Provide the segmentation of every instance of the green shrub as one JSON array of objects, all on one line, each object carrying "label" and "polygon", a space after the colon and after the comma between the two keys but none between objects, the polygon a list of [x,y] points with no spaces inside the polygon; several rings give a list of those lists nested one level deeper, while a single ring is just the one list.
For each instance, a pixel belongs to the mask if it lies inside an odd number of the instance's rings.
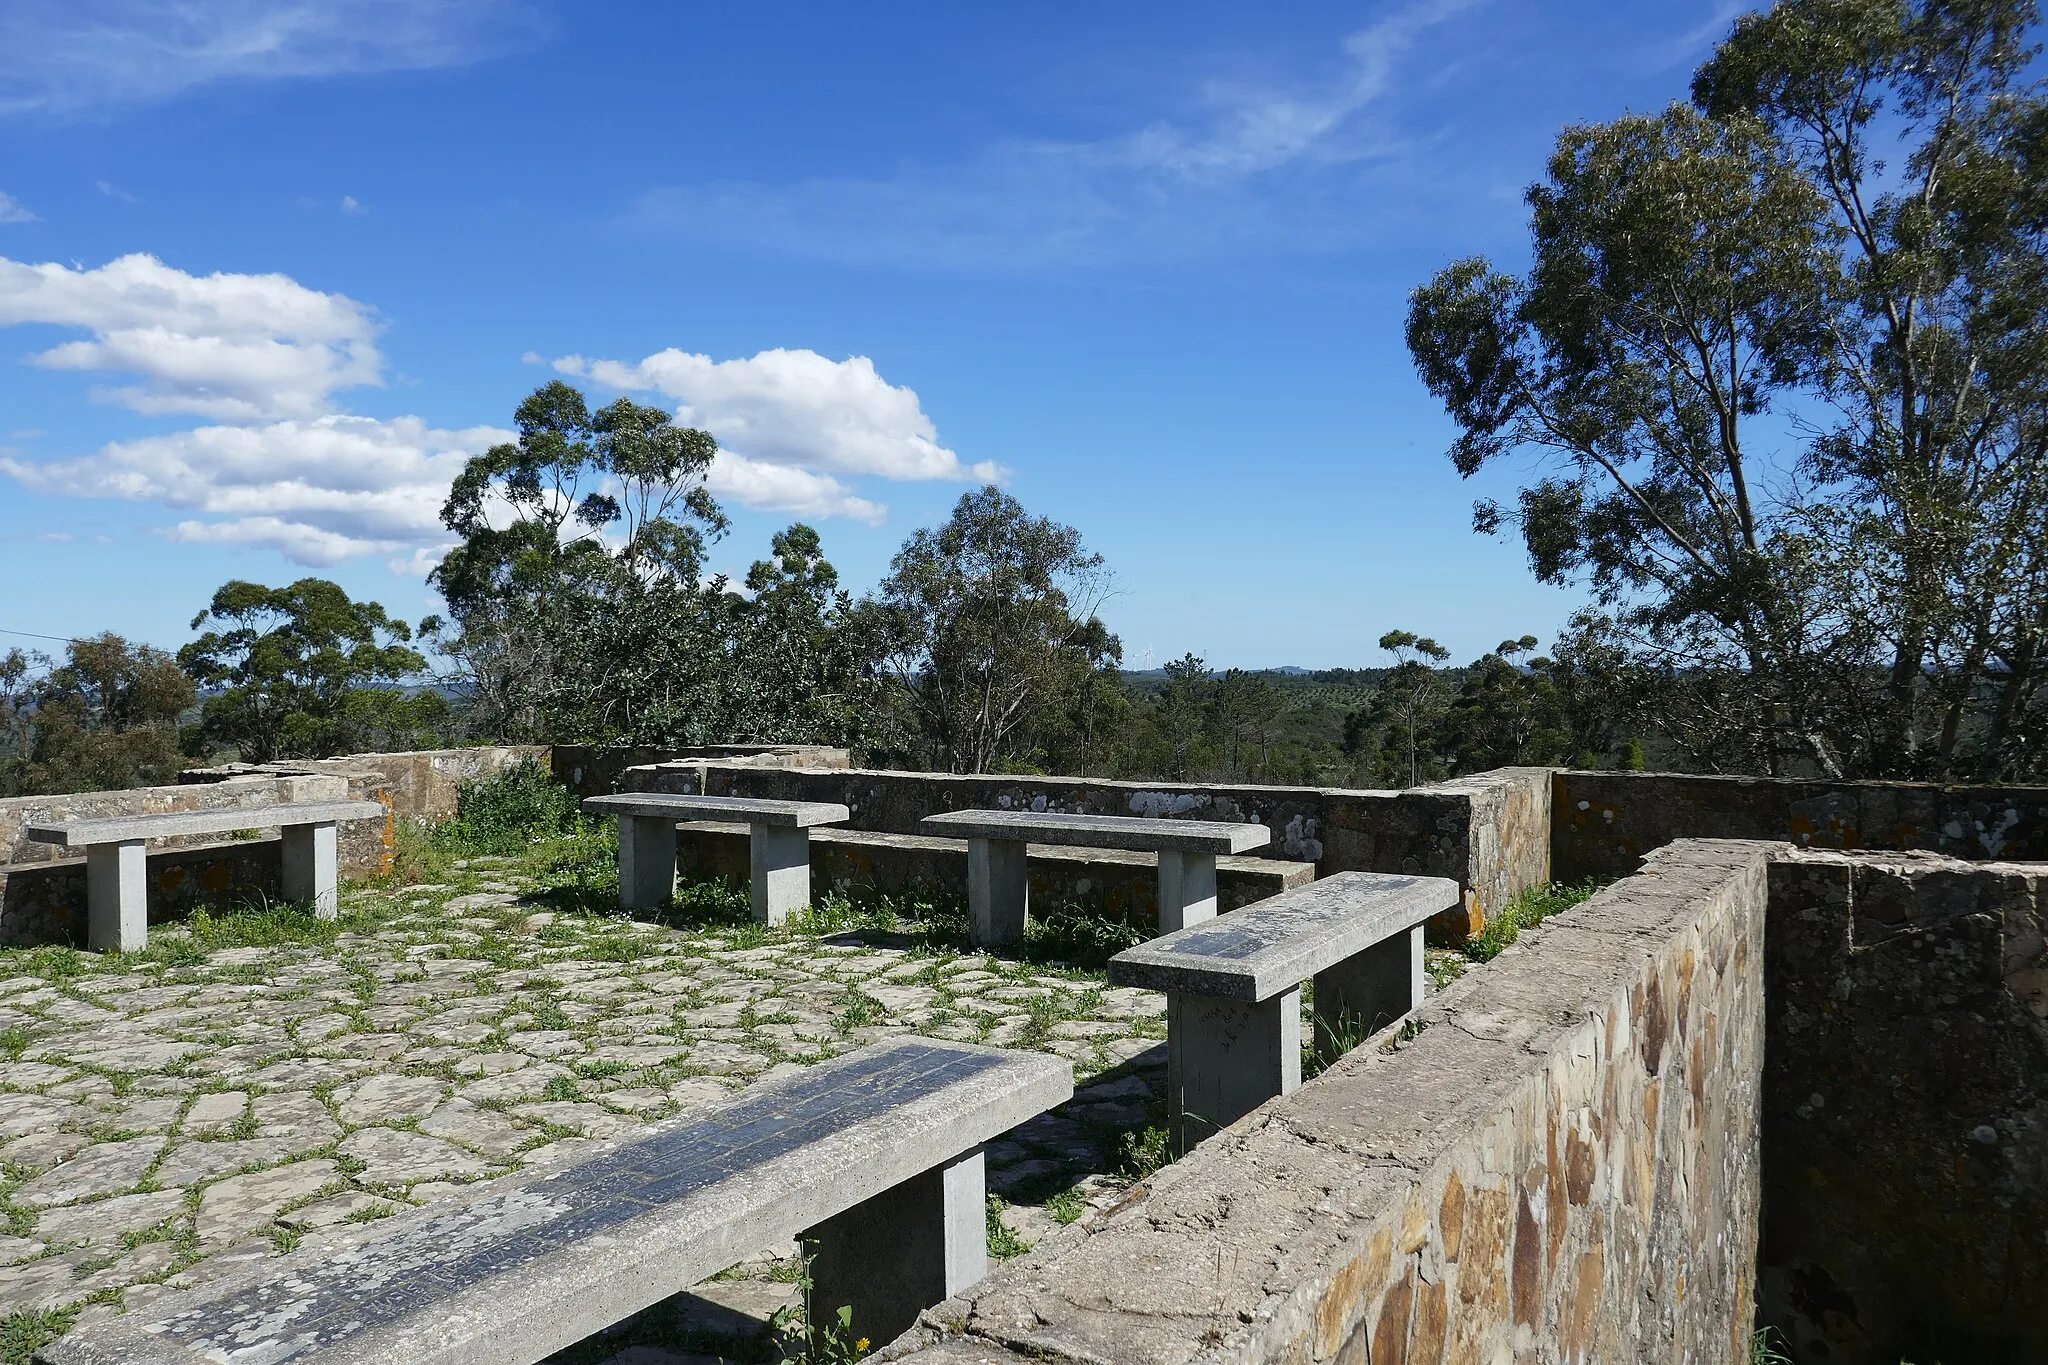
[{"label": "green shrub", "polygon": [[474,855],[508,855],[520,853],[533,843],[575,833],[584,825],[575,794],[554,780],[546,768],[531,758],[461,788],[456,816],[439,827],[439,839],[464,853]]}]

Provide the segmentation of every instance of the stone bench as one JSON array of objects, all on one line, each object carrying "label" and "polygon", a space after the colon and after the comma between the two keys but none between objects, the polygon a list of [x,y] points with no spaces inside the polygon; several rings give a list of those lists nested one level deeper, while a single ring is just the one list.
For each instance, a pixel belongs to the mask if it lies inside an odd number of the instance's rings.
[{"label": "stone bench", "polygon": [[909,1328],[918,1312],[979,1282],[987,1269],[983,1144],[1072,1096],[1071,1067],[1055,1057],[918,1038],[897,1038],[749,1089],[721,1108],[602,1144],[577,1164],[519,1174],[242,1271],[62,1337],[35,1357],[46,1365],[186,1365],[228,1361],[313,1365],[520,1365],[540,1360],[699,1282],[759,1250],[799,1236],[818,1242],[812,1269],[820,1318],[850,1305],[853,1330],[879,1346]]},{"label": "stone bench", "polygon": [[1135,850],[1158,854],[1158,916],[1161,933],[1170,933],[1216,917],[1216,857],[1267,845],[1271,833],[1261,824],[992,810],[965,810],[927,816],[919,823],[926,832],[968,840],[968,883],[973,942],[990,946],[1018,943],[1023,937],[1028,912],[1027,843]]},{"label": "stone bench", "polygon": [[581,807],[586,813],[619,817],[621,906],[626,910],[664,907],[675,893],[677,823],[691,818],[745,821],[750,827],[751,892],[753,917],[763,923],[780,924],[790,912],[811,904],[808,828],[849,820],[851,812],[842,804],[652,793],[622,793],[584,799]]},{"label": "stone bench", "polygon": [[1343,1038],[1354,1042],[1408,1014],[1422,1003],[1425,991],[1423,926],[1430,917],[1460,903],[1459,885],[1451,879],[1346,871],[1211,922],[1182,930],[1117,954],[1107,966],[1111,984],[1159,990],[1168,995],[1169,1106],[1171,1130],[1183,1150],[1271,1098],[1293,1092],[1301,1082],[1301,984],[1313,978],[1314,1043],[1327,1058]]},{"label": "stone bench", "polygon": [[26,834],[31,841],[87,850],[88,945],[95,950],[136,951],[146,946],[146,841],[152,838],[229,833],[250,828],[278,827],[282,835],[282,896],[289,901],[310,903],[321,918],[335,919],[339,903],[338,823],[386,817],[386,808],[376,800],[296,803],[109,817],[28,824]]},{"label": "stone bench", "polygon": [[[900,834],[833,826],[810,830],[811,886],[816,897],[838,890],[854,897],[873,892],[931,895],[964,894],[967,882],[967,840],[917,834]],[[1026,853],[1030,905],[1067,905],[1148,927],[1156,924],[1157,857],[1137,851],[1028,844]],[[743,882],[749,877],[749,830],[745,824],[685,821],[677,825],[678,872],[683,879]],[[1315,864],[1267,857],[1219,855],[1216,859],[1218,912],[1226,913],[1314,881]]]}]

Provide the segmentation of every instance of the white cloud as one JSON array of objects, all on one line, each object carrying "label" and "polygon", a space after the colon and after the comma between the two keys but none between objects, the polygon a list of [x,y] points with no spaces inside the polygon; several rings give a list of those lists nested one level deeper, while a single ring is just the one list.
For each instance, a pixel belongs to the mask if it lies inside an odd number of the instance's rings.
[{"label": "white cloud", "polygon": [[8,193],[0,190],[0,224],[23,223],[37,221],[37,216]]},{"label": "white cloud", "polygon": [[[940,444],[935,426],[912,388],[888,384],[866,356],[834,361],[809,349],[771,349],[746,358],[721,361],[671,348],[632,363],[567,355],[554,361],[555,369],[618,389],[658,393],[679,402],[678,419],[711,432],[743,465],[823,480],[809,483],[784,478],[772,485],[784,499],[816,498],[822,505],[844,494],[828,473],[877,476],[894,480],[1000,481],[1007,472],[994,462],[965,465],[955,451]],[[770,489],[766,474],[742,475],[731,473],[731,495],[748,505],[790,510],[790,502],[754,502],[742,489]],[[847,514],[879,517],[879,509]]]},{"label": "white cloud", "polygon": [[437,517],[449,485],[469,455],[515,434],[487,427],[456,431],[433,429],[416,416],[387,420],[332,414],[310,421],[285,420],[256,427],[217,426],[109,444],[93,455],[73,460],[34,463],[0,457],[0,470],[37,492],[158,502],[177,510],[207,514],[217,520],[180,522],[171,534],[189,541],[268,546],[303,564],[324,565],[362,554],[407,552],[448,539]]},{"label": "white cloud", "polygon": [[103,179],[95,181],[96,188],[104,196],[117,199],[123,202],[133,204],[138,202],[137,196],[121,188],[110,181]]},{"label": "white cloud", "polygon": [[29,265],[0,257],[0,326],[36,322],[92,332],[92,339],[63,343],[30,358],[47,368],[118,372],[142,376],[144,384],[99,391],[96,396],[148,413],[186,412],[222,421],[246,422],[284,416],[311,418],[331,410],[330,395],[337,389],[381,383],[382,360],[374,341],[377,327],[370,309],[344,296],[308,289],[286,276],[218,273],[200,278],[167,266],[152,256],[133,253],[91,270],[52,263]]},{"label": "white cloud", "polygon": [[886,517],[887,507],[858,496],[835,479],[796,468],[752,460],[722,448],[707,474],[706,485],[712,493],[751,508],[816,518],[843,517],[879,525]]},{"label": "white cloud", "polygon": [[339,202],[339,207],[342,213],[348,216],[362,216],[367,214],[368,210],[357,200],[351,195],[343,195]]},{"label": "white cloud", "polygon": [[522,0],[210,0],[200,3],[155,0],[12,0],[0,9],[0,113],[34,111],[64,112],[148,102],[218,80],[317,77],[446,66],[472,61],[525,41],[540,28],[536,8]]},{"label": "white cloud", "polygon": [[1413,49],[1423,35],[1481,0],[1416,0],[1343,39],[1337,68],[1325,79],[1282,88],[1213,82],[1184,115],[1090,140],[1012,139],[991,144],[955,166],[909,166],[884,177],[821,179],[783,185],[743,182],[660,187],[643,194],[629,220],[644,229],[708,239],[739,248],[850,262],[929,268],[1022,268],[1077,261],[1188,256],[1235,242],[1283,237],[1298,246],[1354,240],[1362,221],[1402,204],[1387,184],[1353,173],[1340,182],[1319,174],[1332,166],[1414,159],[1427,140],[1402,132],[1393,116],[1374,112],[1404,72],[1415,80]]}]

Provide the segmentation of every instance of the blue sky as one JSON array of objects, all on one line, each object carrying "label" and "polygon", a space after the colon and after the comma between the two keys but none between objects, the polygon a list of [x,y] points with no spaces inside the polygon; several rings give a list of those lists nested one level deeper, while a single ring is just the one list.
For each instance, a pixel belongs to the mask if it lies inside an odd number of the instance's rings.
[{"label": "blue sky", "polygon": [[1117,574],[1105,615],[1139,668],[1194,650],[1220,667],[1376,665],[1376,638],[1396,626],[1436,635],[1463,660],[1524,631],[1549,639],[1577,599],[1532,583],[1518,548],[1470,532],[1470,501],[1513,489],[1513,470],[1461,482],[1443,455],[1452,428],[1416,378],[1400,338],[1406,293],[1453,257],[1480,252],[1518,266],[1526,243],[1521,196],[1563,125],[1663,106],[1740,8],[1711,0],[1635,5],[1486,0],[1375,4],[706,5],[470,0],[13,1],[0,16],[0,566],[13,586],[0,628],[60,636],[108,629],[174,647],[219,582],[322,574],[414,621],[436,607],[421,577],[445,541],[433,519],[447,478],[536,384],[565,372],[603,402],[624,391],[711,427],[729,453],[714,482],[734,521],[713,566],[738,574],[791,519],[812,520],[850,587],[871,586],[902,539],[992,472],[1030,508],[1076,525]]}]

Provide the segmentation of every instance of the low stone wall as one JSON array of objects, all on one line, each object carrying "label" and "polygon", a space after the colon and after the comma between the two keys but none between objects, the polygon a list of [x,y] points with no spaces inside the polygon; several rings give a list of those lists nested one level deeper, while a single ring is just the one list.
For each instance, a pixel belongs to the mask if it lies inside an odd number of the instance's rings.
[{"label": "low stone wall", "polygon": [[680,748],[651,746],[607,746],[560,744],[553,746],[549,759],[555,778],[580,796],[606,795],[618,791],[621,774],[630,768],[668,762],[689,762],[848,770],[852,764],[848,750],[824,745],[710,745]]},{"label": "low stone wall", "polygon": [[1897,1365],[1898,1361],[2013,1362],[2048,1360],[2048,892],[2048,864],[1966,864],[1929,855],[1805,853],[1772,868],[1764,1128],[1765,1175],[1762,1292],[1765,1319],[1782,1331],[1800,1365]]},{"label": "low stone wall", "polygon": [[[966,882],[966,841],[821,827],[810,830],[812,892],[869,890],[963,894]],[[1029,845],[1026,856],[1031,903],[1082,907],[1094,914],[1157,932],[1157,865],[1153,855],[1121,851]],[[750,876],[748,827],[710,821],[679,825],[678,866],[685,875],[743,882]],[[1218,907],[1227,912],[1314,880],[1311,864],[1229,856],[1217,858]]]},{"label": "low stone wall", "polygon": [[943,1304],[886,1354],[933,1365],[943,1362],[1311,1362],[1436,1365],[1442,1362],[1746,1361],[1752,1316],[1760,1168],[1758,1122],[1764,1049],[1764,938],[1769,844],[1685,842],[1656,853],[1642,872],[1555,919],[1430,1001],[1410,1028],[1386,1031],[1289,1097],[1269,1102],[1097,1215],[1052,1235],[961,1299]]},{"label": "low stone wall", "polygon": [[938,774],[852,769],[777,768],[695,761],[634,767],[621,775],[621,789],[837,802],[850,807],[852,829],[911,836],[925,815],[960,809],[1015,809],[1258,822],[1273,830],[1273,844],[1251,856],[1314,863],[1320,877],[1345,869],[1450,876],[1467,889],[1465,909],[1432,926],[1438,937],[1463,937],[1522,888],[1548,881],[1551,769],[1505,768],[1452,783],[1399,792],[1212,784],[1161,785],[1084,778]]},{"label": "low stone wall", "polygon": [[1550,852],[1559,880],[1629,873],[1647,852],[1678,838],[1780,839],[1802,848],[1926,850],[1964,859],[2048,860],[2048,787],[1995,787],[1707,776],[1682,774],[1561,771],[1554,774]]},{"label": "low stone wall", "polygon": [[303,775],[337,776],[366,791],[373,789],[396,816],[429,821],[444,819],[455,813],[461,788],[529,760],[548,765],[551,753],[547,746],[502,745],[411,752],[358,754],[318,760],[283,760],[262,765],[232,764],[180,772],[179,781],[185,784],[210,784],[237,777]]}]

